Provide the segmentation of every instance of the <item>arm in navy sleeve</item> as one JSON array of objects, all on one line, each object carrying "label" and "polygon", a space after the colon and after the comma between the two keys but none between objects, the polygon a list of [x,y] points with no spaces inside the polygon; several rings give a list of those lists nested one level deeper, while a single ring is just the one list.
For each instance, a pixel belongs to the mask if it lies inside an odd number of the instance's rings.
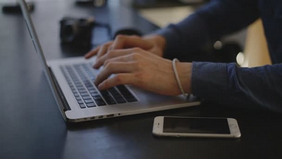
[{"label": "arm in navy sleeve", "polygon": [[236,105],[239,106],[241,105],[246,106],[260,106],[265,107],[271,110],[282,112],[282,64],[269,65],[260,67],[248,68],[241,68],[232,63],[228,64],[222,63],[194,62],[192,70],[192,90],[193,94],[206,99],[215,101],[232,106]]},{"label": "arm in navy sleeve", "polygon": [[172,24],[167,27],[163,29],[158,31],[157,33],[165,37],[166,41],[166,47],[164,57],[170,58],[177,57],[185,57],[190,54],[204,51],[208,50],[212,47],[212,43],[217,40],[223,35],[237,31],[245,27],[254,21],[258,18],[259,12],[257,8],[257,0],[213,0],[208,4],[198,10],[198,11],[177,24]]},{"label": "arm in navy sleeve", "polygon": [[[228,64],[223,63],[193,62],[192,71],[191,89],[193,94],[204,99],[213,100],[220,103],[227,104],[227,106],[249,106],[262,106],[277,111],[282,112],[282,64],[252,68],[241,68],[232,63]],[[204,48],[208,47],[210,43],[225,34],[231,33],[244,27],[251,23],[258,18],[259,14],[256,0],[217,0],[212,2],[192,15],[177,24],[173,24],[164,29],[160,30],[158,33],[165,37],[167,42],[165,53],[164,57],[175,57],[197,52]]]}]

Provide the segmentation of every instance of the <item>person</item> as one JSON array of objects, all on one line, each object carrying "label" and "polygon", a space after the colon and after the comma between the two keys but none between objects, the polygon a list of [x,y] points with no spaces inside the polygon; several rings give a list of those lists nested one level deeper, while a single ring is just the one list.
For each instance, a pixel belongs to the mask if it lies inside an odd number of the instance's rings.
[{"label": "person", "polygon": [[[172,96],[182,94],[181,87],[185,93],[191,93],[196,96],[203,99],[210,100],[229,106],[257,106],[279,112],[282,112],[282,20],[282,1],[274,0],[212,0],[206,5],[197,10],[195,13],[176,24],[172,24],[149,35],[141,37],[120,35],[114,40],[97,47],[85,55],[85,59],[96,55],[97,57],[93,67],[97,69],[104,66],[96,79],[95,84],[102,90],[121,84],[130,84],[155,93]],[[175,75],[171,59],[176,57],[180,58],[189,56],[196,57],[198,53],[207,48],[214,42],[224,35],[234,32],[246,27],[258,18],[262,18],[271,58],[273,64],[259,67],[249,68],[242,68],[233,63],[220,63],[199,61],[185,62],[174,61],[176,70],[179,74]],[[177,75],[180,83],[176,81]]]}]

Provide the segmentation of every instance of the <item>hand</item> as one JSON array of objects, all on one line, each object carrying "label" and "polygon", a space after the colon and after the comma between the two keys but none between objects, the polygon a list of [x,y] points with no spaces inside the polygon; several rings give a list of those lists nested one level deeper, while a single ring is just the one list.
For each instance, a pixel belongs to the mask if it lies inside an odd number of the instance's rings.
[{"label": "hand", "polygon": [[[181,93],[178,87],[172,67],[172,62],[169,60],[155,55],[147,51],[143,50],[139,48],[133,48],[131,49],[113,50],[108,53],[107,59],[104,60],[104,67],[96,77],[95,83],[98,87],[98,89],[102,90],[110,88],[117,85],[126,84],[132,85],[143,89],[149,91],[164,95],[177,95],[181,94]],[[182,63],[178,62],[176,65],[180,78],[180,80],[186,92],[190,94],[191,63]]]},{"label": "hand", "polygon": [[165,45],[165,40],[162,36],[156,35],[151,35],[144,37],[134,36],[118,35],[114,41],[111,41],[99,46],[86,54],[85,57],[87,59],[95,55],[97,55],[97,60],[108,52],[112,50],[119,49],[124,49],[129,48],[138,47],[142,49],[146,50],[159,56],[162,56]]}]

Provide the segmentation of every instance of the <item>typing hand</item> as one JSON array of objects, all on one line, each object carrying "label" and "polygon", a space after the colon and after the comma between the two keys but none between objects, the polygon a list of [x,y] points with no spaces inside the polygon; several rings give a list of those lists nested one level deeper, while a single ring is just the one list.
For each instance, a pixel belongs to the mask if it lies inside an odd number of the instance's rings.
[{"label": "typing hand", "polygon": [[[108,52],[106,58],[101,58],[101,62],[98,64],[105,64],[98,75],[97,75],[95,83],[101,91],[121,84],[129,84],[143,89],[149,91],[164,95],[179,95],[181,92],[178,87],[172,67],[172,61],[161,57],[139,48],[132,48],[130,49],[126,49],[112,50]],[[191,63],[182,63],[178,62],[177,67],[181,82],[182,82],[185,92],[190,93]]]},{"label": "typing hand", "polygon": [[[99,46],[86,54],[85,57],[87,59],[95,55],[97,55],[97,59],[96,63],[101,61],[100,59],[105,59],[108,55],[106,54],[112,50],[120,49],[133,48],[137,47],[150,52],[159,56],[163,56],[163,51],[165,44],[165,40],[163,37],[156,35],[152,35],[144,37],[134,36],[118,35],[114,41],[111,41]],[[99,68],[99,67],[104,64],[98,63],[95,64],[97,65],[94,65],[94,68]]]}]

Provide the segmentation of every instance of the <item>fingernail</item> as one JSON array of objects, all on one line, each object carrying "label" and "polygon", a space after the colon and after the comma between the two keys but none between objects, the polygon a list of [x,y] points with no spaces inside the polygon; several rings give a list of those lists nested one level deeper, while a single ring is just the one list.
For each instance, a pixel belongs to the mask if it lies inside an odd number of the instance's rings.
[{"label": "fingernail", "polygon": [[98,67],[96,62],[93,66],[93,68],[97,69]]},{"label": "fingernail", "polygon": [[99,90],[103,90],[103,84],[99,84],[98,87]]},{"label": "fingernail", "polygon": [[85,58],[89,57],[90,53],[89,52],[84,55],[84,57],[87,57]]},{"label": "fingernail", "polygon": [[94,85],[97,86],[98,86],[97,79],[94,80]]}]

